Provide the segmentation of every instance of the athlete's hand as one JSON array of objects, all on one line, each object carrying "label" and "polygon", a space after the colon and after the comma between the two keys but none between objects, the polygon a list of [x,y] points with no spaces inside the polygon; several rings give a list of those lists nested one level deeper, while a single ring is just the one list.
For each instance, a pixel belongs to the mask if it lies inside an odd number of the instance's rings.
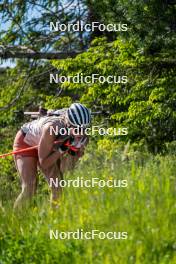
[{"label": "athlete's hand", "polygon": [[59,152],[60,154],[64,154],[64,153],[68,152],[69,148],[68,147],[64,145],[57,144],[55,145],[53,150]]}]

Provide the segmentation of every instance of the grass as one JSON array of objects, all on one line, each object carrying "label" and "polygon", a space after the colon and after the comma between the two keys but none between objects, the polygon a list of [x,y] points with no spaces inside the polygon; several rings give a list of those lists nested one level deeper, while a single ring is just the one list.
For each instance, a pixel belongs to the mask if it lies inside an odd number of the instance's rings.
[{"label": "grass", "polygon": [[[128,162],[122,163],[116,153],[111,159],[104,158],[103,153],[95,154],[86,154],[75,171],[66,175],[66,179],[74,179],[79,176],[88,179],[94,177],[98,177],[102,179],[124,179],[128,180],[128,188],[65,188],[60,207],[58,210],[52,210],[49,206],[47,185],[41,180],[37,197],[34,205],[27,209],[22,213],[13,213],[12,209],[12,200],[6,203],[7,197],[3,199],[3,207],[0,212],[0,264],[34,264],[39,263],[46,264],[71,263],[110,264],[115,263],[124,264],[128,263],[145,264],[172,264],[176,263],[176,238],[175,234],[176,218],[176,179],[175,175],[176,167],[176,158],[173,156],[162,157],[158,156],[147,159],[142,163],[132,159]],[[80,228],[86,231],[97,229],[101,231],[124,231],[128,232],[128,239],[124,240],[102,240],[98,239],[92,240],[59,240],[49,238],[49,229],[63,231],[75,231]],[[3,186],[0,187],[3,191]]]}]

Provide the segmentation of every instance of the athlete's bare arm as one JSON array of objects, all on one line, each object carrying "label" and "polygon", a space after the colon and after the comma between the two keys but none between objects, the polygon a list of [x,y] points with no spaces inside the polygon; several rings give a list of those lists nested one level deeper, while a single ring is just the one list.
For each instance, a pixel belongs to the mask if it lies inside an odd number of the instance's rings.
[{"label": "athlete's bare arm", "polygon": [[55,138],[55,136],[50,134],[50,126],[48,125],[43,128],[43,130],[42,135],[40,140],[38,149],[39,159],[40,167],[41,165],[42,169],[46,169],[52,166],[62,155],[59,151],[54,151],[53,153],[53,149]]}]

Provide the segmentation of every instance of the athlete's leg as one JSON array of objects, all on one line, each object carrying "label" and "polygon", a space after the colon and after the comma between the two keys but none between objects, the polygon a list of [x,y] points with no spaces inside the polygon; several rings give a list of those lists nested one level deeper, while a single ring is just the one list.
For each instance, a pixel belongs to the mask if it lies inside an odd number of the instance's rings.
[{"label": "athlete's leg", "polygon": [[[59,201],[61,197],[62,191],[62,189],[59,184],[60,180],[64,179],[63,178],[63,175],[60,169],[60,160],[57,161],[57,162],[52,165],[52,166],[47,169],[44,169],[40,168],[42,172],[43,172],[48,183],[51,189],[51,204],[55,206],[57,206]],[[58,186],[57,184],[58,182]]]},{"label": "athlete's leg", "polygon": [[37,158],[35,157],[28,157],[16,156],[15,159],[15,163],[20,176],[21,182],[22,190],[15,202],[14,207],[14,208],[19,207],[21,207],[23,203],[24,202],[30,198],[35,194],[37,185]]},{"label": "athlete's leg", "polygon": [[66,171],[73,170],[75,168],[77,161],[78,163],[79,157],[77,156],[66,155],[61,158],[60,167],[62,173],[65,173]]},{"label": "athlete's leg", "polygon": [[60,182],[60,180],[63,180],[63,173],[67,171],[67,170],[71,170],[74,169],[75,165],[77,162],[79,158],[77,156],[65,155],[50,167],[47,169],[42,169],[40,166],[41,171],[43,172],[48,183],[51,189],[51,204],[55,205],[57,206],[62,194],[62,189],[60,185],[54,184]]}]

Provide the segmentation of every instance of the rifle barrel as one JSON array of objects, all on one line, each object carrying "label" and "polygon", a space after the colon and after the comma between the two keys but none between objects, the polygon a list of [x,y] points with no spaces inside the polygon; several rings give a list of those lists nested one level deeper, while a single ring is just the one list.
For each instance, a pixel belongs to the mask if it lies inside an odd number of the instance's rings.
[{"label": "rifle barrel", "polygon": [[[39,112],[24,112],[24,115],[29,115],[38,116],[42,114]],[[97,111],[99,112],[91,112],[91,115],[95,115],[104,114],[104,113],[109,114],[108,110],[107,112],[101,111]]]}]

